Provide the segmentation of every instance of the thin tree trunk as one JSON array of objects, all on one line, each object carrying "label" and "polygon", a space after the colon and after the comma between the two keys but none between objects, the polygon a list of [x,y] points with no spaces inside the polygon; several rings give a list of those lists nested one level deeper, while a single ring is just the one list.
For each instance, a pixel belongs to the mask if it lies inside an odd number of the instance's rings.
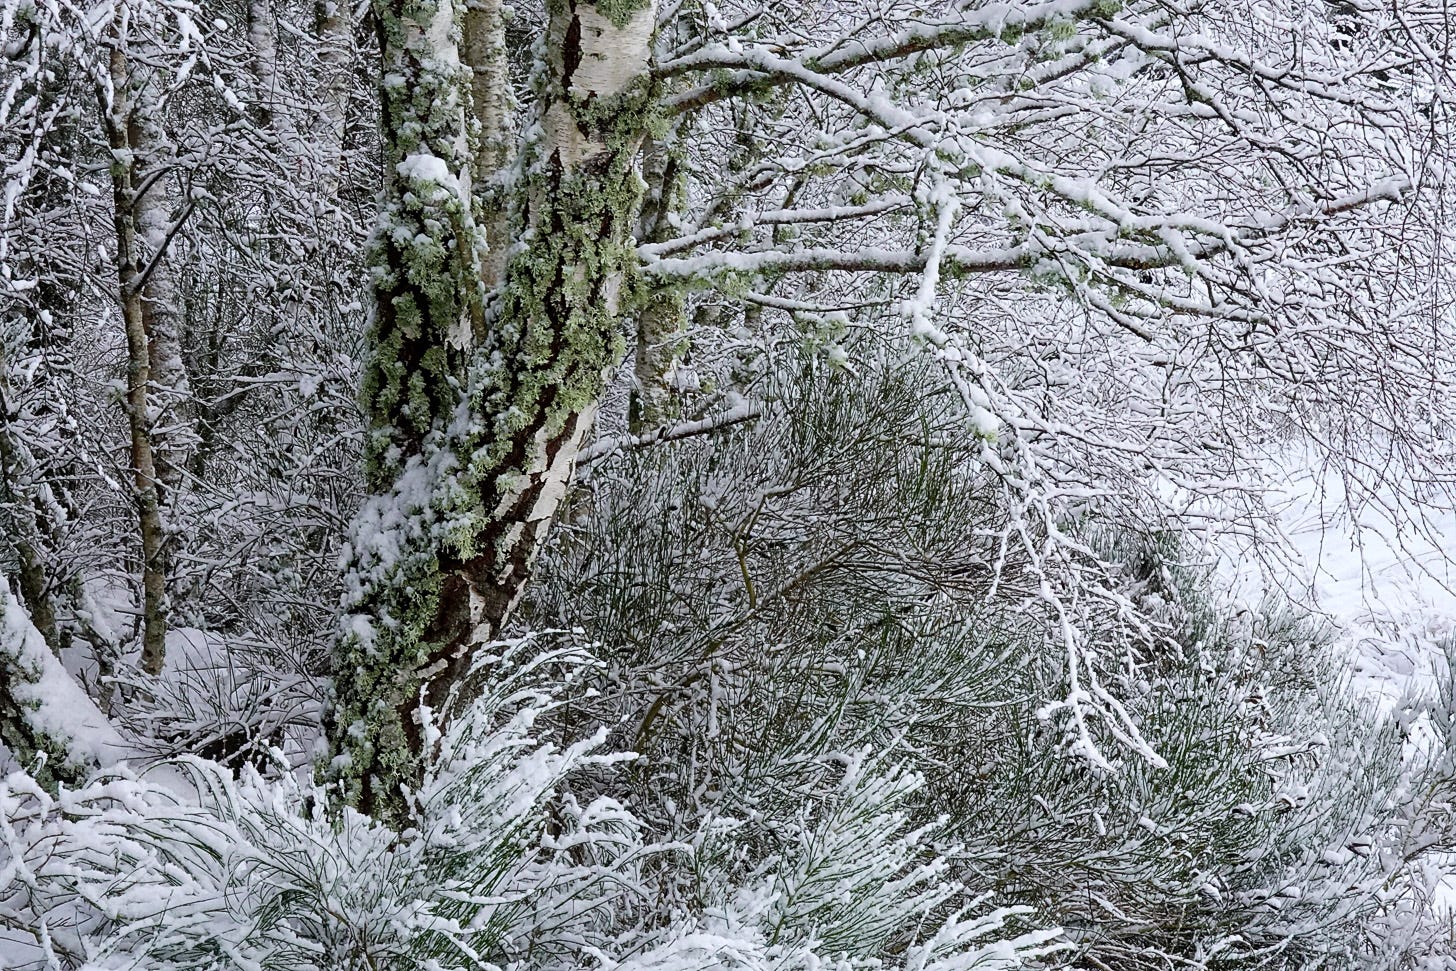
[{"label": "thin tree trunk", "polygon": [[[174,505],[184,481],[197,440],[195,429],[195,406],[182,351],[182,303],[165,264],[157,267],[139,288],[140,310],[146,341],[153,421],[150,431],[158,479],[163,489],[159,497],[164,511]],[[154,189],[147,191],[137,208],[135,219],[137,239],[147,242],[141,251],[149,262],[162,259],[166,236],[173,219],[170,193],[161,192],[151,199]],[[143,167],[141,175],[143,180],[151,174]],[[154,185],[167,179],[163,175]]]},{"label": "thin tree trunk", "polygon": [[[683,294],[672,287],[658,287],[644,300],[638,313],[633,373],[634,383],[629,412],[630,431],[638,434],[666,425],[678,416],[673,411],[678,370],[686,341],[686,312]],[[650,144],[644,155],[646,159],[644,178],[648,188],[637,235],[642,242],[664,242],[674,234],[669,218],[681,203],[678,167],[672,144]]]},{"label": "thin tree trunk", "polygon": [[[140,271],[134,256],[127,261],[133,271],[122,271],[122,306],[128,349],[126,410],[130,433],[130,452],[142,545],[143,616],[142,670],[151,675],[160,674],[165,660],[165,638],[167,626],[166,580],[169,566],[165,532],[161,511],[161,488],[151,434],[152,424],[148,391],[150,372],[147,332],[142,298],[139,291],[128,292],[130,278]],[[131,227],[121,228],[130,220],[118,215],[118,256],[136,247],[134,237],[124,242]]]},{"label": "thin tree trunk", "polygon": [[163,504],[181,484],[195,437],[189,427],[190,389],[182,358],[179,303],[162,261],[175,225],[167,175],[159,163],[160,145],[150,96],[155,94],[151,67],[134,76],[121,37],[110,56],[110,90],[102,94],[102,112],[113,157],[112,171],[119,293],[128,351],[126,409],[130,434],[130,452],[142,545],[143,624],[142,669],[150,675],[160,674],[164,663],[167,622],[167,582],[170,554]]},{"label": "thin tree trunk", "polygon": [[346,126],[349,89],[349,71],[352,60],[352,28],[347,0],[317,0],[315,7],[315,33],[318,40],[317,54],[321,82],[321,97],[314,135],[323,193],[326,197],[336,192],[340,184]]},{"label": "thin tree trunk", "polygon": [[249,40],[252,53],[252,69],[254,77],[254,107],[259,119],[266,128],[276,130],[281,119],[287,116],[277,111],[277,101],[280,91],[277,74],[276,40],[273,8],[269,0],[247,0],[246,6]]},{"label": "thin tree trunk", "polygon": [[2,520],[9,528],[5,540],[12,548],[18,562],[17,583],[20,595],[36,627],[54,651],[60,646],[50,574],[44,548],[45,525],[39,515],[35,498],[26,487],[34,463],[23,460],[19,443],[15,439],[13,424],[18,410],[11,397],[4,358],[0,356],[0,505],[8,514]]},{"label": "thin tree trunk", "polygon": [[[331,775],[360,810],[404,825],[429,756],[422,706],[440,712],[471,669],[475,646],[499,637],[524,592],[532,562],[566,491],[608,373],[622,362],[621,316],[635,297],[630,278],[637,262],[632,238],[641,203],[636,157],[657,101],[647,71],[656,12],[654,2],[601,4],[552,0],[539,132],[514,201],[525,246],[511,255],[504,283],[488,311],[483,305],[480,229],[471,220],[465,117],[454,132],[426,125],[413,106],[439,104],[442,81],[424,65],[451,62],[450,52],[419,50],[426,32],[407,26],[391,1],[376,6],[383,38],[404,37],[399,48],[386,47],[385,78],[405,78],[398,91],[385,84],[385,129],[395,161],[379,239],[374,359],[365,375],[364,402],[373,422],[366,465],[378,495],[361,514],[353,535],[352,601],[336,658],[336,698],[330,712]],[[465,328],[484,337],[474,355],[461,355],[451,336]],[[458,13],[441,0],[428,22],[442,27]],[[416,227],[435,227],[422,248]]]}]

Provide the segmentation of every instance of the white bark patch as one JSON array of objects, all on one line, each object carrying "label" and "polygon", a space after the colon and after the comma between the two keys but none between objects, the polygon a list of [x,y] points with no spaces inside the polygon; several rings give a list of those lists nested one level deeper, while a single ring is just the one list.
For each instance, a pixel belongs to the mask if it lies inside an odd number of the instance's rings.
[{"label": "white bark patch", "polygon": [[624,27],[618,28],[607,18],[585,4],[576,9],[580,27],[581,61],[571,79],[570,93],[582,97],[592,93],[601,98],[621,93],[647,68],[651,41],[656,19],[655,4],[647,4],[636,12]]},{"label": "white bark patch", "polygon": [[450,322],[448,332],[446,336],[447,342],[450,347],[458,349],[469,349],[474,343],[474,336],[472,322],[468,316],[460,315]]},{"label": "white bark patch", "polygon": [[553,151],[558,154],[563,168],[568,171],[577,167],[582,160],[606,148],[599,140],[587,138],[580,130],[568,108],[559,101],[550,104],[543,117],[543,128],[546,134],[545,143],[548,157]]},{"label": "white bark patch", "polygon": [[604,279],[601,290],[603,302],[608,313],[614,317],[620,312],[620,295],[623,278],[623,273],[612,273]]},{"label": "white bark patch", "polygon": [[471,634],[467,647],[490,642],[495,636],[496,632],[493,624],[486,614],[486,600],[473,583],[469,589]]},{"label": "white bark patch", "polygon": [[537,522],[551,518],[566,494],[577,456],[580,452],[586,432],[593,424],[597,405],[591,404],[582,410],[577,417],[571,435],[558,449],[545,473],[541,488],[536,501],[527,518],[527,522]]},{"label": "white bark patch", "polygon": [[[649,3],[635,13],[625,27],[619,28],[592,7],[584,4],[578,7],[575,14],[580,24],[580,61],[569,80],[568,93],[575,98],[605,98],[619,94],[647,70],[656,18],[656,3]],[[557,151],[564,169],[570,171],[583,160],[605,149],[604,143],[583,134],[568,106],[555,100],[546,110],[543,120],[547,154]]]},{"label": "white bark patch", "polygon": [[[503,553],[513,548],[520,539],[526,528],[525,521],[519,521],[512,524],[500,541],[498,551]],[[515,568],[514,563],[508,561],[505,567],[497,577],[497,581],[502,584],[509,580],[513,574]]]},{"label": "white bark patch", "polygon": [[455,60],[453,31],[454,27],[454,7],[448,0],[441,0],[437,4],[426,33],[427,48],[448,65]]},{"label": "white bark patch", "polygon": [[[529,481],[525,476],[511,472],[505,474],[511,477],[509,487],[502,490],[500,499],[497,505],[491,512],[491,518],[498,521],[514,504],[525,489]],[[497,485],[502,480],[498,476]]]}]

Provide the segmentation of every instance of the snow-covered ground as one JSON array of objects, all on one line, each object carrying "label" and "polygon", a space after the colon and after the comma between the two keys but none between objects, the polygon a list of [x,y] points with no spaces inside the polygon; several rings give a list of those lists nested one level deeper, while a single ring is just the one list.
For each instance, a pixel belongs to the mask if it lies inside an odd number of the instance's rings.
[{"label": "snow-covered ground", "polygon": [[[1338,630],[1334,648],[1348,657],[1352,667],[1351,689],[1388,714],[1405,698],[1434,695],[1446,673],[1446,642],[1456,636],[1456,508],[1450,501],[1421,504],[1397,500],[1395,488],[1376,491],[1374,503],[1351,504],[1343,477],[1304,454],[1295,453],[1270,464],[1268,503],[1287,541],[1287,560],[1256,565],[1248,547],[1225,544],[1223,569],[1234,603],[1256,604],[1272,579],[1293,601],[1326,615]],[[1450,860],[1434,878],[1436,895],[1448,912],[1456,912],[1456,860]],[[1411,744],[1420,745],[1418,729]]]},{"label": "snow-covered ground", "polygon": [[[1444,663],[1443,641],[1456,631],[1456,508],[1447,502],[1417,506],[1397,500],[1392,489],[1378,491],[1375,502],[1360,505],[1348,502],[1344,480],[1335,471],[1321,468],[1306,455],[1294,455],[1272,466],[1268,502],[1289,542],[1289,559],[1274,568],[1287,595],[1302,605],[1326,614],[1340,629],[1337,649],[1348,652],[1354,671],[1354,689],[1389,707],[1408,691],[1435,690],[1434,679]],[[1232,571],[1238,578],[1234,596],[1249,599],[1263,594],[1246,558]]]}]

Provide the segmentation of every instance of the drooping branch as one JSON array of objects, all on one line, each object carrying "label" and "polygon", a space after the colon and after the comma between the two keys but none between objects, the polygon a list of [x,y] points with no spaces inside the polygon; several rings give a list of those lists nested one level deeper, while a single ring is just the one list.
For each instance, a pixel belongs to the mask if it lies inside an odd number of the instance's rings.
[{"label": "drooping branch", "polygon": [[[1409,181],[1398,177],[1329,201],[1222,225],[1173,217],[1120,220],[1102,229],[1088,229],[1072,224],[1067,235],[1055,235],[1043,228],[1025,242],[1004,248],[980,249],[950,244],[939,255],[942,272],[959,275],[1029,270],[1048,260],[1067,260],[1072,265],[1096,271],[1106,268],[1138,272],[1180,267],[1201,274],[1204,263],[1226,252],[1248,252],[1295,224],[1313,223],[1381,202],[1397,202],[1409,188]],[[908,275],[924,272],[929,255],[925,250],[806,248],[759,249],[751,252],[709,251],[693,256],[660,256],[731,237],[733,229],[710,229],[664,243],[639,246],[645,273],[665,279],[710,279],[737,274],[823,272],[830,271]],[[893,211],[899,206],[887,204],[883,207],[869,205],[835,211],[771,212],[743,218],[738,227],[855,220]],[[1130,228],[1167,241],[1158,243],[1123,242]],[[1112,283],[1137,285],[1119,278]]]},{"label": "drooping branch", "polygon": [[[1072,4],[1053,1],[1028,6],[997,3],[978,6],[955,18],[916,24],[879,38],[870,35],[876,24],[864,24],[846,29],[841,40],[821,49],[800,54],[797,58],[809,72],[825,75],[845,73],[861,67],[905,59],[930,51],[949,49],[979,41],[1014,37],[1046,26],[1052,22],[1086,16],[1105,6],[1105,0],[1087,0]],[[790,75],[762,67],[742,46],[707,45],[661,63],[653,72],[663,80],[713,71],[717,74],[712,82],[676,93],[669,102],[671,112],[690,113],[728,98],[761,93],[795,81]]]}]

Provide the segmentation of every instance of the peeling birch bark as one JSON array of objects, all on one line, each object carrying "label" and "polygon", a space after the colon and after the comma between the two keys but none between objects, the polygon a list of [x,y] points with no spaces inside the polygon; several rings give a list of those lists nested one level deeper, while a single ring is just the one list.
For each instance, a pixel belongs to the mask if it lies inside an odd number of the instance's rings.
[{"label": "peeling birch bark", "polygon": [[[473,520],[465,557],[452,557],[430,632],[435,645],[429,667],[445,666],[440,686],[458,683],[467,673],[473,646],[499,636],[524,594],[534,558],[567,491],[577,456],[588,439],[606,377],[619,365],[623,352],[620,324],[628,273],[636,267],[632,239],[641,205],[641,180],[635,165],[653,103],[646,79],[656,18],[655,4],[646,3],[613,19],[592,3],[554,2],[548,27],[548,99],[542,112],[542,139],[529,150],[524,223],[525,248],[510,261],[498,317],[492,321],[484,367],[475,377],[472,411],[488,421],[487,427],[461,444],[460,498],[480,495],[491,515]],[[432,687],[427,696],[442,702],[440,688]]]}]

